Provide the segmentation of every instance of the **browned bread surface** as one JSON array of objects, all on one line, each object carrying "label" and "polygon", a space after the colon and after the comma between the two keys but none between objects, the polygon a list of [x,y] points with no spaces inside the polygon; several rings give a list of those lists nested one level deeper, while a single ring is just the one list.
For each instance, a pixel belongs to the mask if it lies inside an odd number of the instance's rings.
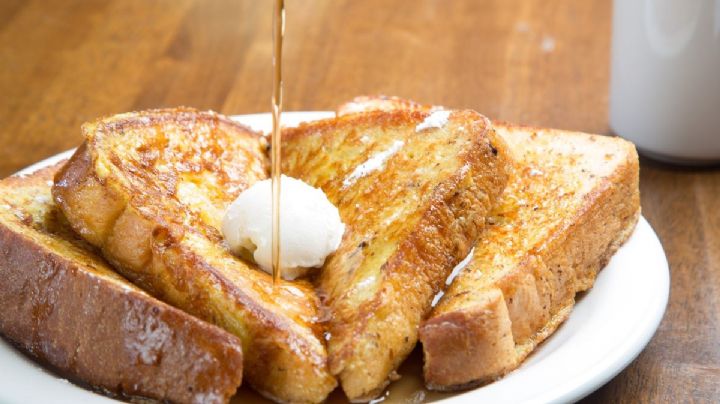
[{"label": "browned bread surface", "polygon": [[[450,271],[467,253],[476,240],[491,206],[505,186],[507,158],[504,143],[494,135],[486,118],[472,111],[453,111],[447,123],[440,128],[415,130],[429,114],[425,112],[392,111],[352,115],[305,124],[283,132],[283,172],[322,189],[338,208],[346,229],[340,248],[326,261],[317,283],[330,309],[328,345],[331,371],[339,377],[346,395],[352,400],[366,400],[377,396],[395,375],[395,370],[416,344],[418,324],[430,309],[430,303]],[[377,167],[358,177],[358,166]],[[378,164],[367,164],[383,155],[388,159]]]},{"label": "browned bread surface", "polygon": [[120,395],[141,396],[181,403],[226,403],[242,381],[242,352],[240,340],[232,335],[155,299],[118,275],[71,230],[51,199],[50,188],[53,175],[59,165],[22,177],[11,177],[0,182],[0,305],[0,330],[3,335],[32,356],[60,371],[62,375]]},{"label": "browned bread surface", "polygon": [[639,217],[638,162],[634,145],[618,138],[560,131],[495,124],[496,130],[506,141],[515,154],[516,166],[508,187],[490,216],[486,230],[476,246],[470,263],[454,280],[419,332],[425,358],[424,375],[428,387],[440,390],[455,390],[491,381],[514,369],[567,318],[573,306],[576,293],[591,287],[598,272],[632,232]]},{"label": "browned bread surface", "polygon": [[271,277],[230,254],[219,230],[224,211],[240,192],[256,181],[267,177],[266,142],[260,135],[215,113],[184,109],[170,109],[123,114],[97,120],[83,126],[85,142],[56,177],[53,195],[74,229],[95,246],[127,277],[156,296],[188,312],[222,327],[241,338],[245,354],[245,380],[261,393],[281,401],[302,402],[321,402],[336,385],[336,379],[329,373],[316,296],[308,282],[282,282],[274,289]]}]

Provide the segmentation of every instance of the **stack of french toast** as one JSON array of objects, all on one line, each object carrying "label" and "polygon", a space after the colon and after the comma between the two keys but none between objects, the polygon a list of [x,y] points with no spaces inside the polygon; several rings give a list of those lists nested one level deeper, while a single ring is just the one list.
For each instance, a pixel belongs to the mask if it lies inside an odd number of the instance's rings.
[{"label": "stack of french toast", "polygon": [[[142,397],[180,403],[227,403],[243,381],[272,401],[301,403],[322,402],[339,385],[350,402],[366,402],[381,395],[417,342],[422,344],[426,387],[444,391],[465,389],[491,382],[513,370],[570,315],[577,293],[591,288],[598,272],[632,232],[639,217],[638,160],[634,145],[619,138],[496,123],[472,110],[450,110],[391,97],[359,97],[339,107],[336,116],[282,130],[282,172],[321,189],[338,209],[346,229],[340,245],[314,277],[276,284],[253,263],[231,254],[220,230],[224,211],[243,190],[269,176],[267,137],[218,114],[183,108],[120,114],[82,125],[85,141],[68,160],[24,176],[12,176],[0,182],[0,333],[22,350],[68,378],[121,397]],[[395,144],[403,144],[380,168],[349,183],[345,180],[359,165]]]}]

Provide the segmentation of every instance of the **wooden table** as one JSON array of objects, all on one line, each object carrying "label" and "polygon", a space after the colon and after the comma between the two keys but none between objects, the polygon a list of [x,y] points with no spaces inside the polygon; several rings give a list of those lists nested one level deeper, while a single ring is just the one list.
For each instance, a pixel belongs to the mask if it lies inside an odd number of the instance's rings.
[{"label": "wooden table", "polygon": [[[324,110],[358,94],[394,94],[425,102],[476,109],[493,118],[530,124],[608,134],[607,101],[611,4],[608,0],[520,1],[289,0],[285,58],[286,110]],[[270,0],[65,1],[1,0],[0,9],[0,175],[5,176],[33,162],[79,144],[79,124],[96,116],[153,107],[187,105],[234,114],[270,111],[271,4]],[[720,171],[707,169],[680,169],[642,160],[641,183],[643,213],[660,236],[671,264],[672,288],[667,314],[647,349],[625,371],[588,398],[589,402],[660,402],[715,401],[720,399]]]}]

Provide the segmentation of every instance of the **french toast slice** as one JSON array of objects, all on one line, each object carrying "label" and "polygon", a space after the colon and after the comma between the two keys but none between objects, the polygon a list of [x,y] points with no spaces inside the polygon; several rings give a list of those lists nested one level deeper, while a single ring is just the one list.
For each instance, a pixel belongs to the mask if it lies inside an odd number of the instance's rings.
[{"label": "french toast slice", "polygon": [[454,266],[467,254],[481,230],[491,207],[505,186],[507,158],[504,142],[495,136],[486,117],[472,111],[453,111],[438,119],[423,111],[377,111],[372,113],[351,115],[303,124],[283,131],[282,148],[283,172],[322,189],[339,210],[346,231],[338,250],[327,259],[316,283],[330,312],[328,323],[328,348],[331,372],[338,376],[347,397],[353,401],[365,401],[376,397],[396,375],[395,371],[416,344],[418,326],[431,308],[431,301]]},{"label": "french toast slice", "polygon": [[427,387],[437,390],[455,390],[471,387],[497,379],[515,368],[568,317],[574,305],[576,293],[591,288],[597,273],[631,234],[639,218],[638,158],[633,144],[619,138],[548,129],[540,129],[495,123],[496,132],[504,138],[515,155],[516,165],[509,184],[493,212],[468,264],[453,281],[419,331],[424,353],[424,376]]},{"label": "french toast slice", "polygon": [[244,377],[247,383],[264,395],[284,402],[320,402],[338,384],[328,370],[318,299],[308,282],[282,282],[274,287],[271,277],[232,255],[228,250],[219,229],[224,211],[240,192],[256,181],[267,177],[266,141],[262,136],[218,114],[187,109],[168,109],[116,115],[83,125],[84,143],[57,176],[53,192],[54,198],[74,229],[92,244],[100,248],[103,254],[123,275],[161,299],[205,320],[216,324],[241,338],[245,355]]},{"label": "french toast slice", "polygon": [[[638,159],[634,145],[619,138],[549,129],[540,129],[495,122],[493,126],[512,150],[515,162],[508,185],[488,219],[488,224],[465,267],[454,280],[419,331],[424,353],[424,375],[427,387],[437,390],[459,390],[491,381],[518,367],[526,357],[564,321],[572,310],[576,293],[591,288],[597,273],[632,233],[640,215]],[[357,98],[339,107],[338,114],[364,113],[376,110],[406,109],[423,111],[437,108],[394,97],[371,96]]]},{"label": "french toast slice", "polygon": [[140,396],[179,403],[225,403],[234,393],[242,380],[242,348],[238,338],[215,326],[204,322],[152,297],[117,274],[91,247],[72,231],[51,198],[52,178],[59,164],[24,176],[10,177],[0,182],[0,305],[0,333],[30,355],[59,371],[63,376],[121,396]]}]

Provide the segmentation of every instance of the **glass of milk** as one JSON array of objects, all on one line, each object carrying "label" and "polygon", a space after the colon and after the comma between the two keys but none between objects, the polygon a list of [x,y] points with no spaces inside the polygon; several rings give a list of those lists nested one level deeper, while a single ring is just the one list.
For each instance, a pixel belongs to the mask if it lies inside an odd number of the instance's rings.
[{"label": "glass of milk", "polygon": [[617,134],[635,143],[642,154],[665,161],[690,164],[711,164],[720,162],[720,0],[614,0],[609,111],[611,129]]}]

